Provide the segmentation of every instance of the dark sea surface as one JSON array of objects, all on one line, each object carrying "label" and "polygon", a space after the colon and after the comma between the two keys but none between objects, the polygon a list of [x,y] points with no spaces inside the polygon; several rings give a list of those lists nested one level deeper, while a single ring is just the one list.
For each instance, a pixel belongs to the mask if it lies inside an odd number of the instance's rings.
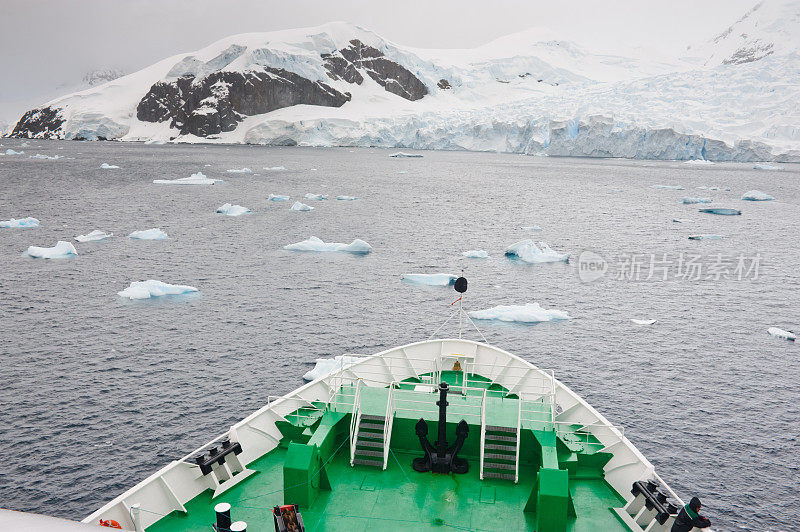
[{"label": "dark sea surface", "polygon": [[[449,315],[455,291],[400,283],[401,273],[464,272],[471,284],[465,302],[470,310],[532,302],[569,312],[573,320],[532,325],[478,322],[489,342],[550,370],[625,432],[683,498],[699,495],[717,530],[797,530],[800,504],[800,345],[768,336],[767,327],[800,330],[800,167],[786,164],[781,171],[755,170],[752,164],[691,165],[674,162],[547,158],[488,153],[426,152],[421,159],[393,159],[386,150],[59,142],[0,140],[4,148],[24,149],[24,156],[0,156],[0,220],[33,216],[42,222],[36,229],[0,229],[0,457],[0,506],[79,519],[165,465],[210,440],[265,403],[268,395],[282,395],[300,386],[316,358],[349,353],[370,353],[427,338]],[[504,258],[504,248],[527,237],[548,242],[555,250],[572,253],[571,263],[529,265]],[[198,287],[200,294],[131,302],[116,295],[131,282],[148,279]],[[313,236],[334,242],[367,241],[375,250],[367,256],[288,252],[281,247]],[[57,240],[74,241],[80,255],[63,261],[24,257],[27,246],[53,246]],[[713,205],[740,208],[743,216],[714,216],[679,202],[684,196],[713,197]],[[590,249],[609,264],[604,278],[582,282],[579,256]],[[182,178],[198,171],[226,182],[212,186],[159,186],[152,180]],[[156,226],[169,233],[168,241],[133,241],[126,234]],[[289,203],[267,202],[269,193],[289,195],[315,207],[312,212],[291,212]],[[98,229],[116,234],[106,243],[76,243],[73,237]],[[247,206],[254,214],[235,218],[214,213],[223,202]],[[773,202],[746,202],[738,198],[752,188],[775,195]],[[700,279],[685,278],[688,260],[701,264]],[[487,249],[490,259],[465,259],[462,251]],[[720,234],[724,239],[691,241],[688,234]],[[65,156],[56,161],[29,159],[36,153]],[[305,193],[328,194],[328,201],[303,200]],[[652,326],[635,325],[630,318],[659,320]],[[229,174],[226,169],[253,168],[254,174]],[[682,185],[686,190],[656,189],[652,185]],[[730,191],[699,190],[699,186],[730,187]],[[335,201],[337,195],[358,196],[358,201]],[[121,166],[118,170],[100,170],[103,162]],[[442,332],[457,335],[453,321]],[[287,172],[262,171],[282,164]]]}]

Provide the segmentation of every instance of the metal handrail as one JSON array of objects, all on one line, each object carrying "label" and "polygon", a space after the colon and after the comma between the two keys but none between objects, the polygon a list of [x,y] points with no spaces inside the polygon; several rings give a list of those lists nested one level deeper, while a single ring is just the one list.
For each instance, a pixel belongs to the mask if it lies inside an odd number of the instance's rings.
[{"label": "metal handrail", "polygon": [[519,458],[521,435],[522,411],[522,406],[523,400],[521,395],[518,401],[518,418],[516,436],[516,445],[515,468],[515,484],[518,483],[519,477]]},{"label": "metal handrail", "polygon": [[355,457],[356,441],[357,437],[356,432],[360,416],[360,392],[361,380],[359,379],[356,385],[355,396],[351,417],[350,428],[350,456],[351,454],[350,462],[352,467]]},{"label": "metal handrail", "polygon": [[487,390],[484,390],[481,405],[481,418],[480,441],[480,463],[479,476],[480,480],[483,480],[484,461],[485,445],[486,420],[485,415],[485,410],[486,394]]},{"label": "metal handrail", "polygon": [[393,393],[396,383],[392,382],[389,387],[389,393],[388,397],[384,423],[384,429],[383,436],[384,434],[383,463],[383,470],[385,470],[387,466],[389,452],[394,415],[394,397]]}]

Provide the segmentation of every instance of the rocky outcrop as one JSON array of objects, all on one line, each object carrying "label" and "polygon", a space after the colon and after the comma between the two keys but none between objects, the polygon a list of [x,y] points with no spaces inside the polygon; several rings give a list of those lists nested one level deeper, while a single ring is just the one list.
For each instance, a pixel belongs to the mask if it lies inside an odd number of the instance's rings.
[{"label": "rocky outcrop", "polygon": [[11,137],[26,138],[55,139],[62,138],[61,127],[65,121],[62,116],[60,108],[44,107],[28,111],[17,123],[9,136]]},{"label": "rocky outcrop", "polygon": [[441,89],[445,90],[453,88],[451,86],[451,85],[447,79],[441,78],[437,84],[437,86]]},{"label": "rocky outcrop", "polygon": [[427,88],[422,81],[400,64],[388,59],[379,49],[366,45],[358,39],[354,39],[349,42],[349,46],[332,53],[321,54],[328,76],[334,80],[342,80],[360,85],[363,81],[363,77],[358,70],[362,70],[387,91],[412,101],[423,98],[428,92]]},{"label": "rocky outcrop", "polygon": [[321,82],[315,82],[287,70],[265,67],[263,72],[216,72],[200,79],[188,75],[171,82],[162,81],[153,85],[137,106],[136,114],[139,120],[147,122],[158,122],[171,121],[171,126],[180,130],[181,134],[190,134],[203,137],[234,130],[243,117],[266,113],[277,109],[300,104],[339,107],[351,99],[349,93],[342,93]]}]

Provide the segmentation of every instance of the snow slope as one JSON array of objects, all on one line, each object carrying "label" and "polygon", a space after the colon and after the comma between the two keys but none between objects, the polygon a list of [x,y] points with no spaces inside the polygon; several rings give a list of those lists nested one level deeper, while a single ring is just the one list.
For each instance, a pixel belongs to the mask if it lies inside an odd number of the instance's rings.
[{"label": "snow slope", "polygon": [[[400,46],[356,25],[340,22],[309,28],[230,36],[196,52],[174,56],[138,72],[53,101],[27,116],[27,127],[19,136],[69,138],[328,146],[373,146],[422,149],[453,149],[575,156],[752,161],[800,160],[800,28],[800,0],[761,3],[717,38],[689,50],[690,57],[678,60],[610,55],[587,50],[540,27],[510,35],[473,49],[427,50]],[[266,87],[255,95],[235,93],[241,77],[242,87],[254,81]],[[268,101],[264,113],[247,98]],[[201,101],[186,108],[192,98]]]}]

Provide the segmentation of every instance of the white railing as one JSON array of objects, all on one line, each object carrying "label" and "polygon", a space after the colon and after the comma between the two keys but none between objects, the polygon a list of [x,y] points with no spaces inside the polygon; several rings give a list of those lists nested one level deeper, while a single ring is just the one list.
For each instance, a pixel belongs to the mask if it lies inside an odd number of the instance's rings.
[{"label": "white railing", "polygon": [[515,466],[515,484],[518,483],[519,475],[519,457],[520,449],[521,433],[522,411],[522,397],[520,396],[518,403],[518,418],[516,430],[516,443]]},{"label": "white railing", "polygon": [[484,389],[481,405],[481,418],[480,441],[480,465],[479,474],[480,480],[483,480],[484,461],[485,445],[486,421],[485,411],[486,395],[486,389]]},{"label": "white railing", "polygon": [[356,386],[355,394],[352,411],[350,427],[350,462],[351,466],[354,464],[358,427],[360,420],[360,388],[362,380],[358,379]]},{"label": "white railing", "polygon": [[387,466],[390,447],[391,434],[394,416],[394,395],[393,393],[396,383],[392,382],[389,387],[389,393],[388,397],[384,423],[383,462],[383,470],[385,470]]}]

